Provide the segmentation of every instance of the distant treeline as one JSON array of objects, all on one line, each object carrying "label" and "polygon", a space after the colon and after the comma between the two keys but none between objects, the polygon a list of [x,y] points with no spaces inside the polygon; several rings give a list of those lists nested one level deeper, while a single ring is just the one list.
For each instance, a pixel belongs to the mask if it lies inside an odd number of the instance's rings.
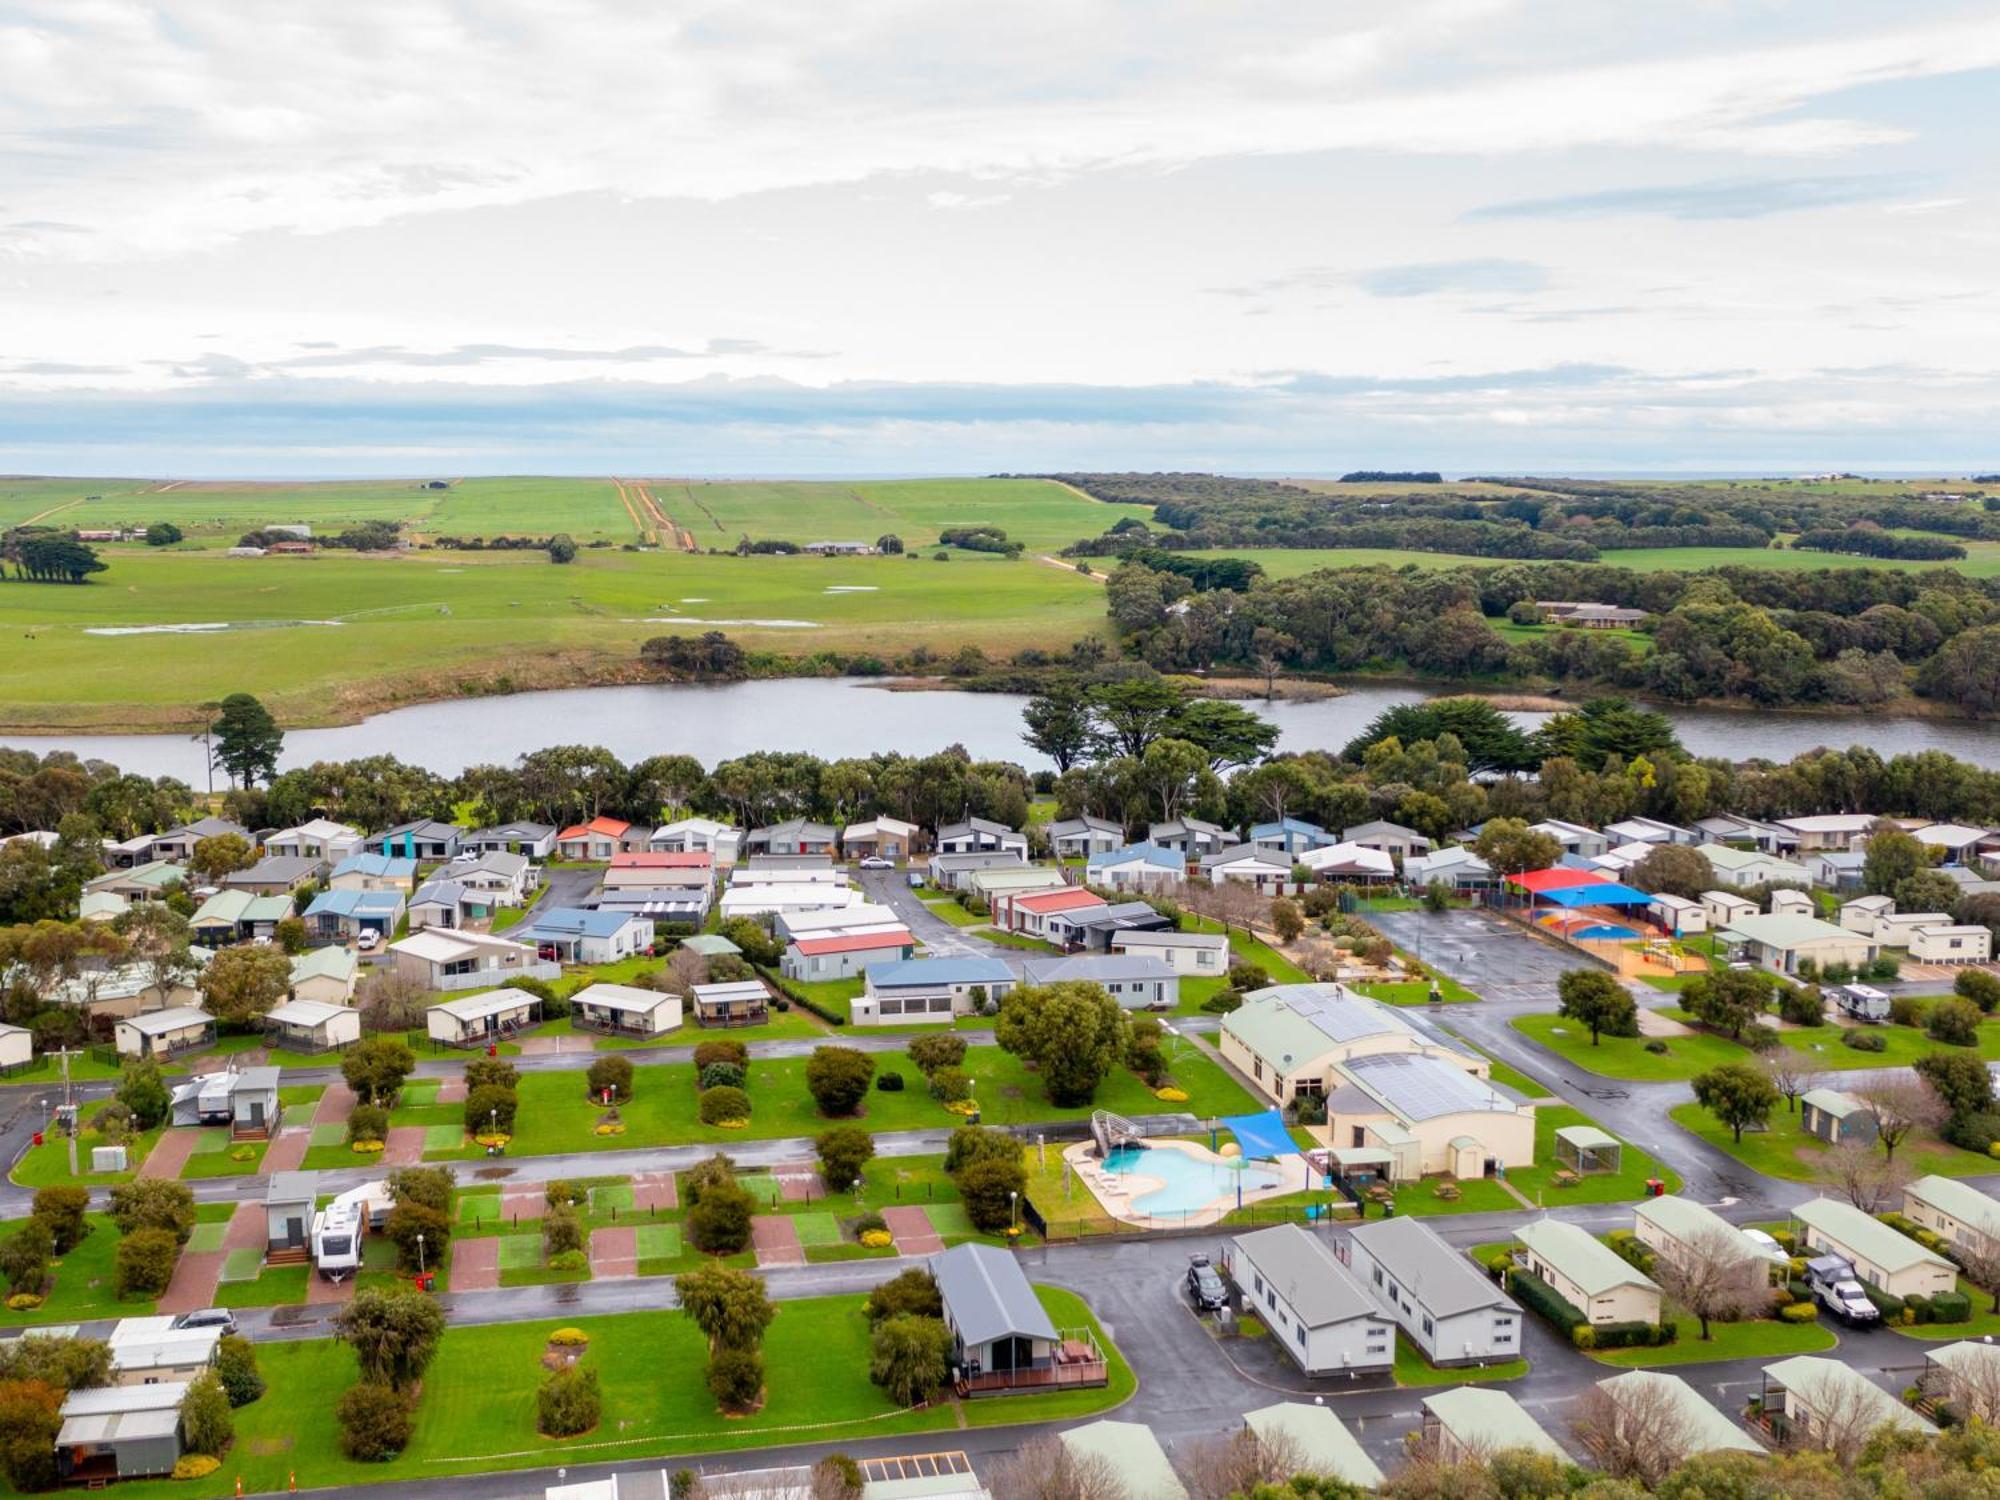
[{"label": "distant treeline", "polygon": [[[1198,590],[1178,575],[1128,561],[1106,581],[1110,618],[1129,650],[1163,672],[1277,666],[1320,672],[1404,671],[1458,681],[1558,682],[1642,692],[1681,703],[1722,698],[1772,704],[1879,705],[1913,690],[1974,714],[2000,713],[2000,582],[1970,579],[1951,571],[1718,569],[1700,573],[1644,572],[1605,565],[1533,563],[1426,571],[1373,567],[1318,571],[1288,579],[1254,581],[1247,590]],[[1560,628],[1512,641],[1493,624],[1519,603],[1553,599],[1586,600],[1646,610],[1651,650],[1625,633]]]},{"label": "distant treeline", "polygon": [[[44,527],[17,527],[0,534],[0,581],[78,584],[86,583],[90,575],[106,570],[107,566],[92,547],[78,540],[73,532],[60,532]],[[10,576],[6,571],[8,563],[15,569]]]},{"label": "distant treeline", "polygon": [[1878,535],[1889,528],[1976,539],[2000,539],[2000,514],[1994,507],[1886,496],[1839,496],[1667,485],[1640,486],[1585,481],[1495,478],[1488,482],[1534,491],[1496,499],[1418,488],[1400,493],[1334,494],[1276,481],[1199,474],[1067,473],[1049,476],[1105,501],[1151,506],[1154,525],[1127,517],[1103,535],[1073,544],[1069,556],[1127,556],[1138,550],[1178,551],[1246,547],[1400,549],[1506,559],[1595,561],[1604,553],[1627,549],[1681,547],[1765,548],[1786,532],[1811,535],[1814,548],[1879,556],[1945,559],[1955,555],[1924,542],[1901,551]]},{"label": "distant treeline", "polygon": [[1341,475],[1339,483],[1391,483],[1442,484],[1442,474],[1436,471],[1393,471],[1357,470]]}]

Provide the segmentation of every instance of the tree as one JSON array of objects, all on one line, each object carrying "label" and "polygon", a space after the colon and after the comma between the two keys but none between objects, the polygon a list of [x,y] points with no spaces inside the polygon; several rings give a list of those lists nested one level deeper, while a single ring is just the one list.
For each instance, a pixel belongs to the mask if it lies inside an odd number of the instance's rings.
[{"label": "tree", "polygon": [[1625,1382],[1614,1393],[1608,1385],[1588,1386],[1571,1404],[1573,1432],[1596,1466],[1614,1479],[1631,1480],[1653,1489],[1695,1449],[1697,1435],[1668,1379],[1645,1383]]},{"label": "tree", "polygon": [[856,1126],[842,1126],[820,1133],[815,1142],[822,1178],[830,1191],[842,1191],[860,1179],[863,1167],[875,1154],[873,1138],[866,1130]]},{"label": "tree", "polygon": [[1835,1147],[1820,1156],[1824,1177],[1854,1206],[1869,1214],[1879,1213],[1900,1203],[1903,1188],[1910,1179],[1910,1174],[1902,1165],[1876,1152],[1870,1143],[1850,1140]]},{"label": "tree", "polygon": [[115,1369],[109,1344],[101,1339],[65,1336],[31,1331],[0,1345],[0,1380],[37,1380],[67,1391],[106,1386],[114,1382]]},{"label": "tree", "polygon": [[1893,1160],[1897,1147],[1915,1132],[1937,1130],[1946,1120],[1945,1108],[1928,1084],[1915,1078],[1891,1075],[1878,1078],[1866,1085],[1852,1090],[1853,1096],[1868,1108],[1876,1123],[1876,1137],[1883,1147],[1886,1159]]},{"label": "tree", "polygon": [[712,1349],[706,1373],[706,1383],[718,1405],[726,1412],[747,1411],[756,1404],[764,1386],[764,1368],[762,1356],[756,1348],[721,1344]]},{"label": "tree", "polygon": [[53,1488],[57,1481],[56,1438],[62,1426],[60,1412],[67,1394],[63,1389],[39,1380],[0,1380],[0,1471],[17,1491],[28,1492]]},{"label": "tree", "polygon": [[197,1217],[193,1193],[187,1184],[163,1179],[141,1178],[117,1185],[111,1189],[109,1214],[120,1233],[128,1236],[141,1229],[163,1229],[172,1234],[177,1243],[184,1243],[192,1233]]},{"label": "tree", "polygon": [[248,787],[274,776],[284,737],[271,713],[252,695],[240,692],[228,695],[221,701],[217,718],[210,725],[213,764],[227,773],[233,785]]},{"label": "tree", "polygon": [[1980,1012],[1971,1002],[1955,997],[1947,997],[1934,1003],[1925,1014],[1924,1031],[1931,1040],[1957,1047],[1976,1047],[1979,1042]]},{"label": "tree", "polygon": [[1695,1097],[1719,1122],[1732,1130],[1733,1139],[1740,1143],[1745,1128],[1763,1128],[1779,1096],[1769,1079],[1754,1066],[1746,1063],[1723,1064],[1696,1076],[1691,1083]]},{"label": "tree", "polygon": [[291,984],[291,962],[281,950],[259,942],[227,947],[216,953],[203,971],[199,983],[206,1007],[222,1024],[246,1029],[286,998]]},{"label": "tree", "polygon": [[389,1174],[386,1183],[392,1201],[397,1204],[418,1204],[440,1214],[450,1214],[455,1180],[453,1170],[447,1166],[404,1168]]},{"label": "tree", "polygon": [[87,1218],[90,1196],[86,1188],[52,1185],[37,1190],[32,1201],[31,1219],[46,1226],[50,1234],[53,1253],[58,1256],[65,1255],[85,1238],[92,1230]]},{"label": "tree", "polygon": [[453,1220],[445,1213],[418,1202],[398,1202],[389,1213],[382,1233],[396,1247],[398,1268],[409,1273],[437,1269],[447,1250],[454,1225]]},{"label": "tree", "polygon": [[170,1282],[180,1254],[180,1243],[169,1230],[154,1228],[140,1228],[127,1233],[120,1240],[114,1253],[114,1286],[118,1297],[138,1296],[155,1297],[164,1292]]},{"label": "tree", "polygon": [[171,1096],[165,1084],[157,1060],[151,1057],[128,1059],[122,1064],[120,1082],[114,1094],[115,1099],[126,1106],[139,1130],[149,1130],[165,1121],[171,1106]]},{"label": "tree", "polygon": [[587,1432],[596,1427],[601,1415],[601,1392],[597,1371],[576,1365],[551,1372],[537,1392],[538,1430],[549,1437],[568,1437]]},{"label": "tree", "polygon": [[182,1399],[180,1410],[185,1451],[219,1457],[226,1451],[234,1436],[234,1427],[230,1401],[219,1378],[213,1370],[205,1370],[192,1381]]},{"label": "tree", "polygon": [[1950,702],[1975,715],[1986,716],[2000,709],[2000,627],[1989,625],[1961,631],[1945,642],[1919,669],[1916,684],[1918,692]]},{"label": "tree", "polygon": [[712,1262],[675,1278],[675,1291],[682,1311],[702,1332],[712,1347],[755,1348],[777,1312],[761,1279],[743,1269]]},{"label": "tree", "polygon": [[171,522],[157,521],[148,525],[144,533],[144,542],[151,547],[162,547],[176,544],[185,538],[181,528]]},{"label": "tree", "polygon": [[1818,1085],[1823,1073],[1811,1062],[1809,1055],[1791,1047],[1779,1046],[1758,1057],[1758,1065],[1776,1093],[1785,1099],[1788,1114],[1794,1112],[1797,1100]]},{"label": "tree", "polygon": [[1862,875],[1864,889],[1868,894],[1892,895],[1900,883],[1928,866],[1928,858],[1921,844],[1910,833],[1884,819],[1874,825],[1866,841]]},{"label": "tree", "polygon": [[549,539],[546,550],[552,562],[559,565],[573,563],[578,553],[577,543],[568,533],[557,533]]},{"label": "tree", "polygon": [[392,1104],[417,1063],[414,1053],[402,1039],[370,1036],[350,1048],[342,1058],[341,1069],[343,1079],[359,1100],[385,1106]]},{"label": "tree", "polygon": [[1307,1473],[1312,1467],[1299,1444],[1275,1428],[1263,1435],[1243,1426],[1230,1433],[1197,1440],[1185,1450],[1184,1466],[1190,1500],[1226,1500],[1259,1492],[1260,1487],[1286,1485],[1293,1475]]},{"label": "tree", "polygon": [[1184,739],[1162,736],[1151,741],[1135,764],[1119,762],[1130,767],[1125,783],[1146,798],[1162,821],[1176,819],[1195,796],[1203,778],[1209,771],[1206,755],[1201,748]]},{"label": "tree", "polygon": [[1209,770],[1220,772],[1232,766],[1250,766],[1266,757],[1279,741],[1279,728],[1260,715],[1237,704],[1212,698],[1197,698],[1185,702],[1172,718],[1171,734],[1176,739],[1193,744],[1204,754]]},{"label": "tree", "polygon": [[358,986],[355,1004],[360,1013],[363,1030],[369,1033],[404,1033],[424,1026],[424,1012],[428,1008],[429,990],[418,981],[390,968],[378,968],[369,973]]},{"label": "tree", "polygon": [[1960,1117],[1991,1112],[1994,1104],[1992,1078],[1987,1063],[1976,1054],[1964,1052],[1939,1052],[1920,1057],[1913,1066],[1915,1071],[1927,1083],[1949,1116]]},{"label": "tree", "polygon": [[900,1407],[911,1407],[927,1400],[944,1386],[949,1374],[952,1335],[941,1318],[903,1314],[885,1318],[874,1326],[870,1338],[870,1379]]},{"label": "tree", "polygon": [[1523,819],[1502,817],[1488,820],[1473,845],[1473,849],[1492,869],[1496,875],[1504,876],[1552,866],[1561,856],[1562,846],[1552,835],[1532,830]]},{"label": "tree", "polygon": [[1965,968],[1955,977],[1953,989],[1955,994],[1974,1003],[1982,1013],[1991,1015],[2000,1003],[2000,977],[1981,969]]},{"label": "tree", "polygon": [[389,1288],[363,1287],[333,1321],[335,1335],[354,1349],[364,1380],[383,1384],[400,1391],[409,1389],[419,1379],[435,1355],[445,1327],[443,1312],[434,1299],[403,1282]]},{"label": "tree", "polygon": [[823,1114],[833,1117],[854,1115],[866,1097],[876,1066],[871,1056],[856,1049],[836,1046],[819,1046],[808,1059],[805,1070],[806,1085]]},{"label": "tree", "polygon": [[1060,774],[1088,756],[1097,738],[1086,690],[1073,678],[1061,678],[1030,698],[1022,710],[1026,728],[1023,738],[1028,745],[1054,762]]},{"label": "tree", "polygon": [[279,919],[273,926],[272,937],[282,951],[290,956],[295,957],[305,952],[309,944],[309,934],[303,919],[296,914]]},{"label": "tree", "polygon": [[878,552],[884,555],[902,555],[905,549],[903,540],[898,534],[889,533],[878,537],[875,545]]},{"label": "tree", "polygon": [[1771,994],[1772,983],[1769,977],[1752,970],[1727,970],[1697,977],[1683,990],[1683,1003],[1700,1023],[1733,1039],[1740,1039],[1745,1029],[1757,1025]]},{"label": "tree", "polygon": [[1740,1234],[1732,1230],[1706,1229],[1676,1243],[1673,1250],[1657,1255],[1652,1276],[1669,1298],[1700,1322],[1700,1340],[1709,1341],[1711,1321],[1739,1321],[1768,1308],[1767,1270],[1763,1259],[1748,1250]]},{"label": "tree", "polygon": [[691,1203],[685,1214],[685,1227],[690,1243],[705,1253],[723,1255],[739,1253],[750,1244],[751,1222],[757,1207],[756,1200],[732,1178],[703,1189],[698,1200]]},{"label": "tree", "polygon": [[1051,985],[1018,987],[1003,999],[995,1037],[1002,1048],[1037,1066],[1050,1102],[1066,1109],[1090,1104],[1099,1085],[1127,1051],[1128,1018],[1122,1008],[1097,984],[1067,980]]},{"label": "tree", "polygon": [[1637,1008],[1633,997],[1613,976],[1601,970],[1580,968],[1567,971],[1559,979],[1559,1015],[1589,1027],[1593,1046],[1599,1045],[1601,1033],[1628,1038],[1638,1035]]},{"label": "tree", "polygon": [[1303,913],[1297,903],[1287,898],[1279,898],[1272,901],[1270,909],[1270,920],[1272,929],[1281,941],[1287,943],[1295,942],[1303,933],[1306,925]]},{"label": "tree", "polygon": [[237,833],[227,833],[199,839],[194,845],[187,862],[188,870],[210,884],[219,883],[224,876],[245,869],[256,863],[257,855],[249,840]]},{"label": "tree", "polygon": [[513,1090],[496,1085],[487,1085],[470,1090],[465,1101],[463,1118],[468,1132],[477,1136],[494,1130],[503,1135],[512,1135],[518,1106],[518,1097]]},{"label": "tree", "polygon": [[0,1274],[5,1274],[10,1294],[40,1296],[47,1285],[49,1263],[54,1253],[52,1237],[47,1225],[31,1217],[19,1230],[0,1243]]},{"label": "tree", "polygon": [[972,1161],[955,1174],[955,1183],[968,1216],[975,1228],[987,1233],[1000,1233],[1014,1226],[1017,1202],[1026,1192],[1026,1172],[1018,1153],[1012,1161],[990,1156]]},{"label": "tree", "polygon": [[249,1340],[238,1335],[227,1335],[218,1344],[214,1369],[232,1407],[241,1407],[258,1400],[267,1388],[258,1368],[254,1347]]},{"label": "tree", "polygon": [[1951,876],[1939,869],[1923,869],[1899,881],[1890,894],[1899,913],[1952,912],[1962,898],[1961,888]]},{"label": "tree", "polygon": [[1657,845],[1632,866],[1628,873],[1629,882],[1646,892],[1697,899],[1715,884],[1714,872],[1706,856],[1692,846],[1674,843]]},{"label": "tree", "polygon": [[349,1388],[336,1402],[335,1413],[340,1432],[340,1446],[346,1456],[360,1462],[381,1462],[395,1458],[408,1446],[412,1427],[409,1403],[401,1393],[383,1382],[365,1380]]},{"label": "tree", "polygon": [[994,1500],[1126,1500],[1129,1492],[1110,1461],[1100,1454],[1076,1451],[1054,1435],[1036,1438],[1020,1446],[989,1470],[987,1487]]},{"label": "tree", "polygon": [[1101,744],[1117,753],[1138,759],[1154,739],[1171,732],[1169,726],[1183,703],[1182,691],[1164,679],[1156,677],[1133,677],[1093,685],[1087,693]]}]

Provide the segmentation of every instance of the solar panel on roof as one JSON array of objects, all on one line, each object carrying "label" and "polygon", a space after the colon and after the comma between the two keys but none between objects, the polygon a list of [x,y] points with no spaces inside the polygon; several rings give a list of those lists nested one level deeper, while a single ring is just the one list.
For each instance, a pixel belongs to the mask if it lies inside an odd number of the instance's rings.
[{"label": "solar panel on roof", "polygon": [[1510,1102],[1486,1083],[1451,1064],[1433,1058],[1394,1054],[1353,1060],[1344,1067],[1383,1098],[1398,1113],[1413,1121],[1466,1111],[1511,1108]]}]

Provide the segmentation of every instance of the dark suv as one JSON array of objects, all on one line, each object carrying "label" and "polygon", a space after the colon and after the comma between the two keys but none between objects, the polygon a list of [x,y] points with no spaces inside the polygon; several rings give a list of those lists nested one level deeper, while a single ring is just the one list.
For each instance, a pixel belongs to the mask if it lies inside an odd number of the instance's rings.
[{"label": "dark suv", "polygon": [[1198,1312],[1217,1312],[1227,1305],[1228,1298],[1225,1285],[1207,1255],[1198,1254],[1191,1257],[1186,1279],[1186,1289],[1192,1306]]}]

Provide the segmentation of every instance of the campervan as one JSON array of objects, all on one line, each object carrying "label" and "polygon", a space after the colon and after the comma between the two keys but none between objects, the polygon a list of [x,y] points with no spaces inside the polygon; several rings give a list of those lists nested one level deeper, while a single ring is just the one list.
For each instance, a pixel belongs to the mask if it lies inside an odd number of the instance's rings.
[{"label": "campervan", "polygon": [[312,1226],[312,1256],[321,1277],[336,1283],[357,1272],[362,1264],[362,1242],[368,1230],[381,1228],[392,1205],[386,1183],[378,1180],[341,1194],[314,1215]]},{"label": "campervan", "polygon": [[1856,1020],[1877,1023],[1888,1022],[1891,1012],[1890,996],[1879,990],[1863,984],[1848,984],[1835,987],[1833,994],[1834,1002],[1843,1013]]}]

